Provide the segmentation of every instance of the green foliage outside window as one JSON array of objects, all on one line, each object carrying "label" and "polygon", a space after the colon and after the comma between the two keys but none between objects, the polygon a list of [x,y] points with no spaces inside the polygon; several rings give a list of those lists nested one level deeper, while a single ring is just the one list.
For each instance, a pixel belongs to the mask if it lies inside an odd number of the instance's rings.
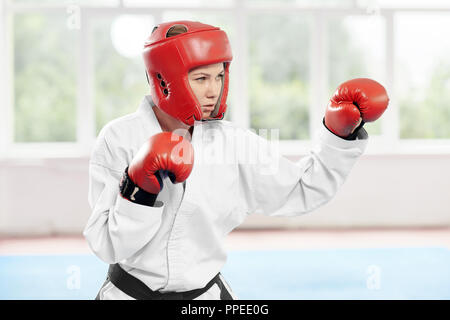
[{"label": "green foliage outside window", "polygon": [[78,50],[78,36],[76,31],[70,31],[65,25],[65,18],[58,15],[18,14],[14,16],[14,141],[19,142],[42,142],[55,141],[59,142],[76,141],[76,96],[77,92],[76,83],[76,58]]},{"label": "green foliage outside window", "polygon": [[[52,14],[19,13],[14,15],[13,32],[14,80],[14,142],[76,142],[77,75],[79,47],[79,31],[67,28],[65,14]],[[309,139],[310,63],[311,22],[307,16],[277,15],[249,15],[248,20],[249,73],[248,82],[250,105],[251,127],[256,130],[280,128],[280,139]],[[135,111],[144,95],[150,94],[141,57],[129,58],[123,57],[115,50],[110,37],[111,23],[115,17],[100,17],[92,21],[92,40],[94,76],[94,97],[96,133],[110,120]],[[429,139],[450,138],[450,64],[446,59],[436,60],[435,67],[427,78],[426,85],[416,89],[409,84],[407,73],[397,73],[397,81],[403,81],[407,90],[398,94],[397,99],[399,110],[400,138]],[[328,88],[330,95],[343,79],[368,75],[367,64],[364,60],[365,50],[341,25],[339,19],[331,19],[328,23],[328,57],[329,77]],[[381,121],[367,125],[369,134],[380,133]],[[234,40],[240,35],[231,27]],[[228,101],[231,106],[233,92],[230,92]],[[325,105],[316,107],[325,109]]]},{"label": "green foliage outside window", "polygon": [[310,35],[309,20],[302,16],[297,17],[274,15],[272,16],[249,16],[249,23],[249,87],[250,108],[251,116],[251,129],[279,129],[280,139],[309,139],[309,51]]},{"label": "green foliage outside window", "polygon": [[102,18],[95,20],[93,31],[94,71],[95,82],[94,91],[94,102],[96,114],[96,128],[97,134],[106,123],[116,118],[137,110],[144,95],[149,94],[149,87],[146,80],[144,64],[140,55],[133,58],[124,57],[117,52],[112,43],[110,34],[111,24],[114,18]]},{"label": "green foliage outside window", "polygon": [[426,88],[421,88],[421,90],[411,90],[410,94],[402,96],[399,102],[400,112],[401,116],[400,121],[400,138],[419,139],[437,139],[450,138],[450,63],[441,62],[436,67],[432,73],[431,78]]}]

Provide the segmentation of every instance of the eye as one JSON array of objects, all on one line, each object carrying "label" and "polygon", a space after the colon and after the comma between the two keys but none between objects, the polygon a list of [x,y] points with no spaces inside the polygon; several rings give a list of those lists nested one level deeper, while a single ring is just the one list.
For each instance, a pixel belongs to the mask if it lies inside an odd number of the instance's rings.
[{"label": "eye", "polygon": [[195,80],[202,81],[202,80],[206,80],[206,77],[198,77],[200,78],[196,78]]},{"label": "eye", "polygon": [[218,78],[223,78],[224,76],[224,74],[220,74],[219,73]]}]

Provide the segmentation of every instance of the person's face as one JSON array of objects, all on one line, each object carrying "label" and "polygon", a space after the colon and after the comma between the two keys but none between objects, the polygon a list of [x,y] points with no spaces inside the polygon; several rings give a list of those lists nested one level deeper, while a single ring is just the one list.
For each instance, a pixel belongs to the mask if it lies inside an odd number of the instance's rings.
[{"label": "person's face", "polygon": [[213,64],[199,67],[192,70],[188,73],[188,77],[190,85],[201,107],[203,119],[209,118],[217,102],[221,92],[224,75],[224,67],[223,63]]}]

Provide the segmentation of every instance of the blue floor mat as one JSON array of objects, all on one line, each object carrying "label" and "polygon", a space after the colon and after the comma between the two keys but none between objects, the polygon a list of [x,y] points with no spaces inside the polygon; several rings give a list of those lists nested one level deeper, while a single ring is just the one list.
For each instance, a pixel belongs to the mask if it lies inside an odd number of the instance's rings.
[{"label": "blue floor mat", "polygon": [[[222,273],[239,299],[283,299],[287,300],[300,299],[450,299],[450,250],[445,248],[382,248],[378,249],[299,250],[255,251],[231,251]],[[93,255],[54,255],[52,256],[0,256],[0,299],[94,299],[104,280],[108,266]]]}]

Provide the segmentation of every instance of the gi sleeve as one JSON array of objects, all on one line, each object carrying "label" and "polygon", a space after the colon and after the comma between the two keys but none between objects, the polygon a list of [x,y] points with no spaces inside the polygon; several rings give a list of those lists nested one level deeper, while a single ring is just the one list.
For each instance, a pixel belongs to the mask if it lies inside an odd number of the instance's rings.
[{"label": "gi sleeve", "polygon": [[[249,214],[260,214],[274,216],[297,216],[311,211],[325,204],[332,199],[349,174],[354,164],[363,153],[368,142],[366,130],[362,130],[359,139],[351,141],[345,140],[333,134],[323,126],[318,133],[318,140],[308,155],[304,157],[295,163],[280,155],[275,145],[251,132],[247,138],[252,142],[248,144],[248,152],[243,152],[244,156],[240,155],[239,168],[239,194],[241,208]],[[256,154],[256,160],[249,161],[248,154]]]},{"label": "gi sleeve", "polygon": [[156,201],[155,207],[151,207],[134,203],[123,198],[119,193],[119,186],[120,180],[127,164],[123,148],[121,149],[108,142],[104,134],[98,138],[89,163],[89,188],[88,199],[92,212],[83,233],[94,253],[105,262],[111,264],[116,263],[133,255],[152,239],[161,225],[161,219],[164,206],[162,202]]}]

